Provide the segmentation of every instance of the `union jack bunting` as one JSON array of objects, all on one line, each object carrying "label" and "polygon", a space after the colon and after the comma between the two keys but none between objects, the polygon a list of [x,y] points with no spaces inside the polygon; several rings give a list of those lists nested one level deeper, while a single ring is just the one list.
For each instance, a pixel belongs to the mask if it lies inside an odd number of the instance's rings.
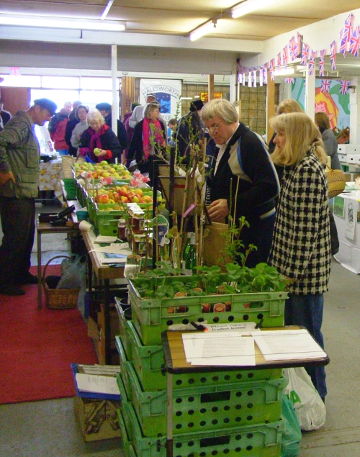
[{"label": "union jack bunting", "polygon": [[297,35],[297,53],[295,57],[296,58],[301,57],[302,53],[303,43],[303,35],[298,32]]},{"label": "union jack bunting", "polygon": [[292,84],[294,84],[295,80],[294,78],[285,78],[285,83]]},{"label": "union jack bunting", "polygon": [[267,70],[267,66],[266,64],[263,68],[263,76],[264,84],[267,84],[268,82],[268,75]]},{"label": "union jack bunting", "polygon": [[248,74],[248,87],[252,87],[252,74],[250,71]]},{"label": "union jack bunting", "polygon": [[308,63],[309,74],[312,75],[314,74],[315,68],[315,60],[317,56],[317,52],[315,51],[311,51]]},{"label": "union jack bunting", "polygon": [[336,59],[337,47],[336,42],[335,40],[330,43],[330,54],[331,68],[334,72],[336,69]]},{"label": "union jack bunting", "polygon": [[331,80],[330,82],[330,80],[325,79],[321,81],[321,86],[320,91],[323,93],[328,93],[330,89]]},{"label": "union jack bunting", "polygon": [[345,21],[344,26],[344,27],[342,30],[342,35],[341,39],[343,40],[343,39],[347,42],[349,42],[351,38],[353,29],[354,19],[354,14],[349,14],[349,15]]},{"label": "union jack bunting", "polygon": [[286,45],[283,49],[282,58],[282,62],[284,66],[287,66],[289,59],[288,46]]},{"label": "union jack bunting", "polygon": [[293,61],[297,57],[298,53],[298,44],[295,38],[295,36],[294,36],[290,39],[289,43],[289,47],[290,59]]},{"label": "union jack bunting", "polygon": [[259,85],[261,88],[264,84],[264,75],[263,68],[265,67],[260,67],[259,74]]},{"label": "union jack bunting", "polygon": [[342,95],[346,95],[347,94],[349,89],[350,81],[346,80],[341,80],[340,83],[340,92]]},{"label": "union jack bunting", "polygon": [[344,55],[344,58],[348,50],[348,45],[349,43],[346,38],[344,34],[344,30],[343,28],[340,32],[340,42],[339,53],[340,53]]},{"label": "union jack bunting", "polygon": [[308,60],[310,53],[310,47],[305,43],[303,43],[302,50],[302,59],[301,61],[302,65],[307,65]]},{"label": "union jack bunting", "polygon": [[253,87],[257,87],[257,70],[254,70],[252,73]]},{"label": "union jack bunting", "polygon": [[270,72],[271,80],[274,80],[274,72],[275,64],[275,60],[274,58],[270,60],[269,67]]},{"label": "union jack bunting", "polygon": [[280,51],[277,55],[276,62],[276,67],[280,67],[282,66],[282,62],[281,53]]},{"label": "union jack bunting", "polygon": [[242,79],[243,77],[242,73],[239,73],[238,76],[238,83],[241,84],[242,83]]},{"label": "union jack bunting", "polygon": [[324,49],[322,50],[320,50],[319,67],[319,76],[324,76],[325,72],[325,60],[326,50]]},{"label": "union jack bunting", "polygon": [[354,57],[358,57],[359,56],[360,44],[360,26],[357,26],[357,27],[353,29],[352,38],[351,36],[350,43],[350,52]]},{"label": "union jack bunting", "polygon": [[247,74],[243,73],[242,78],[242,85],[245,86],[246,84],[246,75]]}]

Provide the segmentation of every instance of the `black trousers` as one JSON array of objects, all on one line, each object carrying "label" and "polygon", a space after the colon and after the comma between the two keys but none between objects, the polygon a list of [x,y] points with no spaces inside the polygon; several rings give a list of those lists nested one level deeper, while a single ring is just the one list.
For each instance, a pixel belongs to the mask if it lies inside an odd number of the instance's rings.
[{"label": "black trousers", "polygon": [[6,285],[13,284],[28,273],[31,263],[31,253],[34,241],[35,229],[35,198],[25,198],[21,199],[5,197],[0,197],[0,215],[3,233],[2,243],[0,247],[0,285]]}]

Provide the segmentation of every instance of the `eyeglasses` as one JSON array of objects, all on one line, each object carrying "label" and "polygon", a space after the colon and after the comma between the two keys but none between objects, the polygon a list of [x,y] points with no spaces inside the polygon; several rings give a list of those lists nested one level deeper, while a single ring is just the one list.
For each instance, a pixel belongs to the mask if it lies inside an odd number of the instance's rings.
[{"label": "eyeglasses", "polygon": [[214,123],[214,124],[208,127],[207,128],[207,129],[210,134],[216,131],[223,126],[223,123]]}]

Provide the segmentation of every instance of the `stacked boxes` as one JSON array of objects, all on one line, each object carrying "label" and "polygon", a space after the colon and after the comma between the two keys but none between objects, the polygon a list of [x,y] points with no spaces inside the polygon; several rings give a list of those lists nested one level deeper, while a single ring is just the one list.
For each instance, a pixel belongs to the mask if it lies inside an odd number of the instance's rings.
[{"label": "stacked boxes", "polygon": [[[283,312],[286,293],[260,293],[220,297],[229,305],[226,312],[217,313],[208,308],[204,309],[203,304],[219,303],[219,297],[186,297],[158,300],[142,300],[134,285],[130,283],[129,293],[133,321],[120,317],[120,336],[115,338],[120,357],[121,372],[117,379],[122,400],[119,416],[119,421],[126,457],[163,457],[167,455],[166,443],[167,411],[166,375],[163,371],[164,357],[160,334],[172,323],[186,324],[191,321],[224,322],[262,321],[269,327],[283,326]],[[260,370],[234,370],[173,374],[173,391],[172,410],[173,456],[178,457],[204,457],[218,455],[257,457],[279,457],[281,453],[282,426],[281,419],[281,396],[285,385],[281,368]]]}]

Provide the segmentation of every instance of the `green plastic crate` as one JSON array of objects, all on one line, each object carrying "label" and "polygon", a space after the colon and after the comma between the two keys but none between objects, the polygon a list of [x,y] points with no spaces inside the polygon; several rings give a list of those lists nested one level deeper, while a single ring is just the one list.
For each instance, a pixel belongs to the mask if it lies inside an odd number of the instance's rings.
[{"label": "green plastic crate", "polygon": [[66,199],[69,200],[73,200],[77,199],[77,184],[75,179],[73,178],[63,178],[64,190],[65,188],[66,195]]},{"label": "green plastic crate", "polygon": [[[166,377],[162,369],[164,365],[163,345],[143,345],[136,329],[133,321],[127,321],[127,336],[129,340],[132,359],[136,373],[142,386],[143,390],[157,390],[166,388]],[[241,382],[246,381],[268,380],[282,377],[283,370],[280,367],[260,370],[234,370],[211,372],[174,374],[173,377],[174,388],[185,388],[187,387]]]},{"label": "green plastic crate", "polygon": [[[131,304],[133,320],[144,344],[149,345],[161,344],[161,333],[173,324],[187,324],[192,321],[206,321],[210,324],[217,323],[242,322],[253,322],[260,323],[264,327],[279,327],[284,325],[284,309],[285,301],[288,296],[287,292],[266,292],[235,294],[228,294],[200,296],[192,296],[169,298],[141,298],[134,284],[129,280],[129,300]],[[217,304],[222,303],[232,310],[223,312],[205,312],[205,306]],[[181,276],[182,281],[192,280]]]},{"label": "green plastic crate", "polygon": [[[262,424],[225,429],[176,435],[173,438],[173,457],[210,457],[214,456],[245,457],[281,457],[282,421],[266,424]],[[166,436],[143,437],[133,406],[129,402],[123,402],[119,414],[119,423],[122,435],[131,443],[137,456],[144,457],[166,457]]]},{"label": "green plastic crate", "polygon": [[132,360],[132,354],[131,343],[129,335],[131,331],[129,324],[130,320],[126,319],[124,311],[122,308],[120,303],[115,299],[115,306],[117,313],[119,321],[119,336],[121,337],[121,341],[126,355],[127,360]]},{"label": "green plastic crate", "polygon": [[[281,419],[281,396],[287,381],[283,378],[267,381],[240,382],[232,384],[207,385],[173,390],[173,434],[196,432],[205,430],[226,428],[259,423],[277,421]],[[127,386],[127,392],[137,414],[144,436],[150,436],[166,433],[166,417],[167,399],[166,390],[158,390],[153,392],[143,391],[131,362],[127,362],[121,366],[121,373],[123,381]]]}]

